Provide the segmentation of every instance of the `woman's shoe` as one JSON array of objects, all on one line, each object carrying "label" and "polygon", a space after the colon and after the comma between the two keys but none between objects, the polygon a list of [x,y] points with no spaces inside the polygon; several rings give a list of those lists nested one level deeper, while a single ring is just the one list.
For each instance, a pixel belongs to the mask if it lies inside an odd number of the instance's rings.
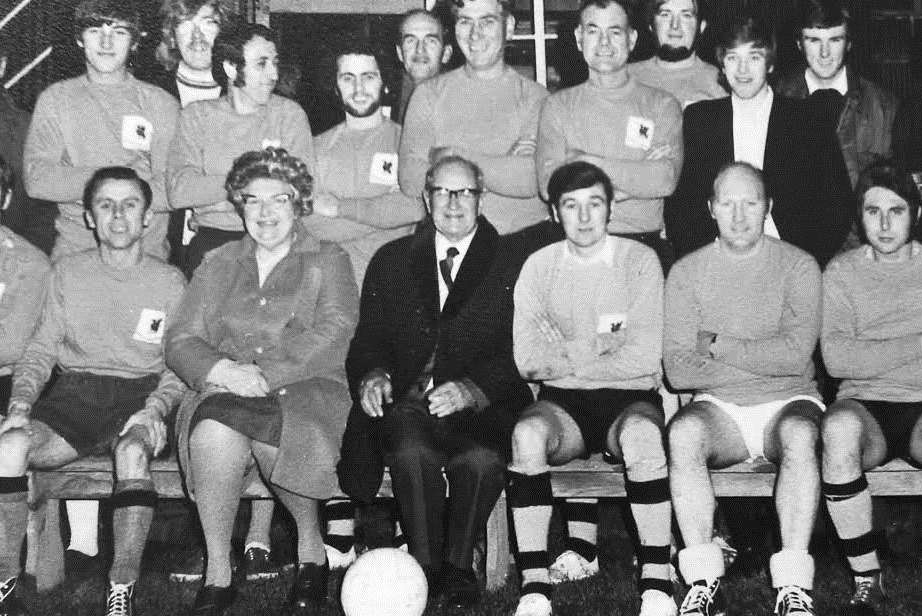
[{"label": "woman's shoe", "polygon": [[295,614],[315,610],[326,602],[328,590],[329,567],[327,563],[320,565],[313,563],[300,563],[297,567],[294,583],[289,601],[289,606]]},{"label": "woman's shoe", "polygon": [[223,587],[211,586],[201,586],[196,596],[195,602],[188,616],[223,616],[233,603],[236,596],[236,590],[234,586]]}]

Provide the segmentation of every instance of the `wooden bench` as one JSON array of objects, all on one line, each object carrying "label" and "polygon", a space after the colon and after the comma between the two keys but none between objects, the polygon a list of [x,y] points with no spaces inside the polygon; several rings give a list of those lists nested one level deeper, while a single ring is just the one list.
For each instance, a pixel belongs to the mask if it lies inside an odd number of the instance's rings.
[{"label": "wooden bench", "polygon": [[[32,473],[30,485],[33,508],[29,524],[27,572],[35,575],[38,588],[44,590],[56,586],[64,578],[63,547],[59,530],[59,499],[106,499],[112,494],[112,468],[108,459],[94,458],[81,460],[52,471],[36,471]],[[621,466],[605,463],[599,455],[586,460],[579,460],[552,469],[552,484],[555,497],[625,498],[624,478]],[[775,466],[763,460],[739,464],[710,473],[716,495],[723,497],[767,497],[773,494],[775,479]],[[487,588],[492,590],[503,586],[509,570],[510,560],[506,501],[504,493],[498,500],[489,518],[487,527],[486,576]],[[922,496],[922,473],[905,462],[896,460],[867,473],[871,493],[876,496]],[[153,478],[161,498],[172,499],[187,498],[175,460],[159,460],[152,463]],[[255,484],[248,488],[243,498],[271,498],[264,484]],[[386,473],[378,496],[392,497],[390,476]]]}]

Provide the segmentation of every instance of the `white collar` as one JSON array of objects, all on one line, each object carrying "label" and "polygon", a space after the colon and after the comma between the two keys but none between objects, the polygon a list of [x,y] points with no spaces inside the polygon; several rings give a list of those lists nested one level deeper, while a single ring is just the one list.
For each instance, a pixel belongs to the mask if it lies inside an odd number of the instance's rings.
[{"label": "white collar", "polygon": [[586,257],[579,255],[572,250],[570,243],[566,240],[563,241],[563,256],[565,261],[570,261],[576,264],[582,265],[597,264],[603,264],[609,267],[614,267],[614,240],[612,236],[606,236],[604,247],[593,255]]},{"label": "white collar", "polygon": [[476,233],[477,227],[475,226],[474,230],[462,239],[456,242],[452,242],[440,232],[436,229],[435,238],[435,249],[437,261],[445,258],[448,248],[453,246],[458,250],[458,254],[455,258],[455,263],[459,263],[464,257]]},{"label": "white collar", "polygon": [[750,99],[743,99],[731,93],[732,106],[734,110],[756,111],[760,111],[764,112],[771,108],[773,100],[773,89],[767,84],[762,90]]},{"label": "white collar", "polygon": [[821,84],[809,68],[805,69],[805,79],[808,90],[810,94],[819,89],[834,89],[844,96],[848,93],[848,84],[846,67],[843,66],[835,77],[830,85]]}]

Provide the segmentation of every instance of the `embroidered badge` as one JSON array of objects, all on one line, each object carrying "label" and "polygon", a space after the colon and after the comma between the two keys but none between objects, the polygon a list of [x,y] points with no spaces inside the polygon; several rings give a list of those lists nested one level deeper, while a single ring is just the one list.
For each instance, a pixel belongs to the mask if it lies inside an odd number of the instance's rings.
[{"label": "embroidered badge", "polygon": [[614,333],[624,328],[626,321],[626,315],[622,313],[607,313],[598,316],[597,325],[597,333]]},{"label": "embroidered badge", "polygon": [[398,154],[393,152],[376,152],[373,156],[369,173],[369,183],[393,186],[398,184]]},{"label": "embroidered badge", "polygon": [[151,147],[154,130],[152,123],[144,117],[135,115],[127,115],[122,117],[121,137],[122,147],[128,150],[150,151]]},{"label": "embroidered badge", "polygon": [[637,148],[645,150],[649,149],[652,145],[655,128],[655,122],[646,118],[635,116],[629,116],[627,123],[625,137],[625,146],[632,148]]},{"label": "embroidered badge", "polygon": [[142,342],[152,344],[157,344],[161,343],[166,325],[165,324],[165,312],[146,308],[142,310],[132,339]]}]

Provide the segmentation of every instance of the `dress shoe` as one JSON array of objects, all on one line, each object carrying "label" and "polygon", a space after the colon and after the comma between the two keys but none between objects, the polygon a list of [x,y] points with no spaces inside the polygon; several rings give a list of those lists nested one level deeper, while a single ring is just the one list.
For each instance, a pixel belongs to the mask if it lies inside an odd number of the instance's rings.
[{"label": "dress shoe", "polygon": [[188,616],[224,616],[236,597],[236,590],[233,585],[226,587],[221,587],[208,585],[202,587],[198,592],[193,606]]},{"label": "dress shoe", "polygon": [[461,569],[449,563],[443,563],[441,582],[443,597],[442,605],[446,608],[463,610],[471,608],[479,602],[481,594],[474,571]]},{"label": "dress shoe", "polygon": [[328,589],[329,567],[327,563],[320,565],[313,563],[300,563],[297,567],[294,584],[290,595],[289,604],[293,614],[312,613],[325,603],[328,595]]}]

